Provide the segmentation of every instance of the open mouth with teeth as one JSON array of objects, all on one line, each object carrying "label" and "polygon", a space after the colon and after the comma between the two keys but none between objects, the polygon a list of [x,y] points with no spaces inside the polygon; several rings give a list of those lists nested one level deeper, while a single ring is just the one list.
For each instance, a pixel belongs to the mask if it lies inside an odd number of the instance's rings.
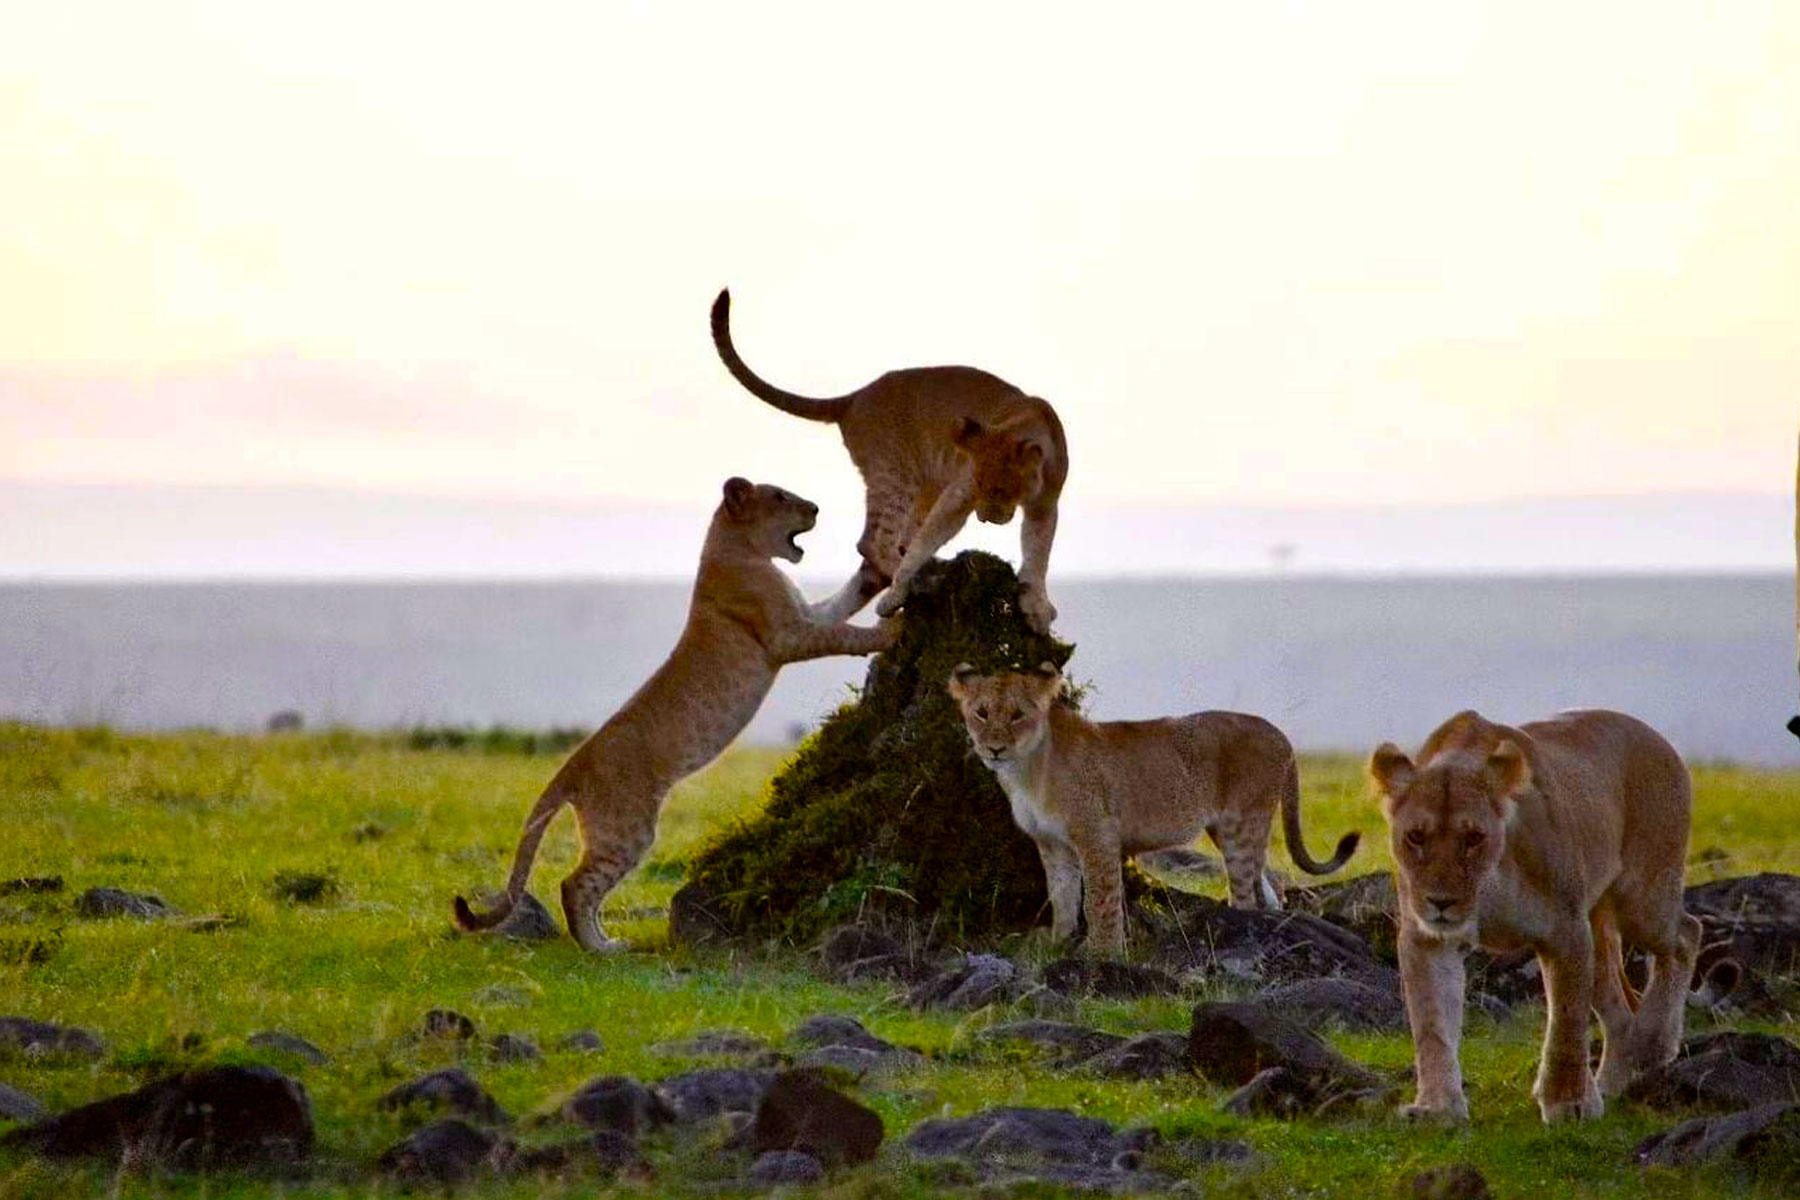
[{"label": "open mouth with teeth", "polygon": [[789,550],[795,557],[796,562],[805,554],[797,539],[803,534],[811,530],[816,524],[816,517],[806,518],[804,524],[793,530],[787,536],[786,543]]}]

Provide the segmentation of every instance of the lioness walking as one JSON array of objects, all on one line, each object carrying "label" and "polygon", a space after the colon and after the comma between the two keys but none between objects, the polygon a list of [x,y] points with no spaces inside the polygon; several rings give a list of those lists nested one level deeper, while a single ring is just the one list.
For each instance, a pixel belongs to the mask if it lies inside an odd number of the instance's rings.
[{"label": "lioness walking", "polygon": [[671,787],[716,758],[752,719],[784,664],[839,654],[868,654],[890,648],[898,633],[896,621],[865,628],[844,623],[880,586],[870,573],[820,604],[809,605],[772,559],[802,560],[797,538],[815,525],[818,506],[775,486],[728,479],[705,540],[685,628],[669,657],[612,718],[580,746],[558,771],[527,817],[503,901],[492,911],[478,916],[459,895],[453,903],[454,922],[465,931],[489,930],[505,920],[523,894],[543,831],[565,803],[577,811],[582,859],[562,885],[562,904],[570,932],[585,949],[598,952],[621,949],[625,943],[607,937],[599,919],[601,901],[653,843],[660,806]]},{"label": "lioness walking", "polygon": [[[1469,1115],[1458,1061],[1465,987],[1462,953],[1472,943],[1497,951],[1529,946],[1538,955],[1549,1014],[1534,1094],[1545,1122],[1601,1116],[1604,1096],[1620,1094],[1635,1076],[1676,1056],[1702,928],[1681,906],[1691,804],[1689,775],[1678,753],[1650,727],[1622,713],[1588,709],[1513,728],[1489,722],[1471,710],[1455,715],[1428,738],[1416,762],[1389,742],[1374,751],[1369,769],[1390,827],[1399,903],[1399,961],[1416,1056],[1417,1097],[1404,1114],[1461,1121]],[[1640,998],[1624,975],[1622,941],[1651,955],[1649,984]],[[1589,1071],[1588,1032],[1594,1010],[1604,1027],[1604,1050],[1597,1078]]]}]

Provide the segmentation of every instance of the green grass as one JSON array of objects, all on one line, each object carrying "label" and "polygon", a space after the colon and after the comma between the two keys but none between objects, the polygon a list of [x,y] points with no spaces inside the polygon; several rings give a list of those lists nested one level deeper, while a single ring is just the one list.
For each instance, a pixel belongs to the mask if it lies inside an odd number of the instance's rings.
[{"label": "green grass", "polygon": [[[525,1032],[547,1048],[543,1062],[505,1066],[470,1057],[469,1068],[516,1115],[542,1110],[591,1076],[621,1072],[649,1080],[685,1068],[648,1047],[708,1029],[737,1029],[774,1039],[814,1012],[850,1012],[883,1036],[924,1049],[931,1063],[861,1090],[896,1139],[921,1118],[1004,1103],[1065,1106],[1123,1123],[1244,1138],[1259,1152],[1252,1167],[1207,1169],[1194,1177],[1207,1194],[1277,1197],[1388,1195],[1413,1172],[1450,1161],[1473,1161],[1501,1196],[1737,1196],[1762,1194],[1729,1171],[1642,1174],[1624,1163],[1630,1146],[1672,1119],[1616,1107],[1599,1124],[1544,1130],[1527,1093],[1539,1034],[1535,1017],[1473,1025],[1465,1049],[1475,1123],[1457,1132],[1409,1128],[1389,1113],[1294,1123],[1235,1120],[1217,1112],[1222,1093],[1197,1082],[1113,1083],[1054,1073],[1032,1060],[973,1040],[979,1028],[1014,1014],[913,1015],[890,986],[835,987],[818,979],[792,950],[696,954],[667,946],[665,909],[686,853],[757,803],[781,753],[740,748],[673,795],[651,860],[608,901],[607,921],[637,952],[603,960],[582,955],[568,939],[535,947],[453,934],[446,917],[453,892],[501,882],[523,814],[558,761],[556,755],[410,749],[405,739],[333,734],[241,739],[204,734],[152,737],[0,726],[0,878],[62,874],[62,895],[0,897],[0,944],[49,946],[47,961],[0,954],[0,1011],[89,1027],[109,1041],[109,1057],[91,1067],[0,1058],[0,1078],[60,1108],[112,1094],[189,1061],[257,1061],[243,1039],[272,1027],[307,1036],[334,1056],[326,1067],[280,1062],[311,1091],[324,1165],[313,1183],[283,1185],[284,1195],[359,1196],[384,1193],[357,1172],[410,1126],[374,1107],[382,1091],[450,1058],[452,1051],[407,1039],[429,1007],[450,1007],[472,1016],[484,1033]],[[1800,774],[1700,768],[1693,850],[1712,852],[1691,878],[1765,870],[1799,871]],[[0,1155],[0,1196],[261,1195],[270,1185],[231,1178],[116,1178],[106,1166],[70,1169]],[[1309,833],[1317,850],[1351,826],[1368,835],[1352,871],[1386,867],[1381,827],[1353,761],[1315,758],[1303,764]],[[224,915],[230,922],[206,932],[181,922],[79,921],[68,910],[74,894],[99,883],[155,893],[190,916]],[[1186,1006],[1169,1000],[1083,1003],[1080,1019],[1121,1033],[1185,1027]],[[835,1176],[827,1195],[928,1195],[932,1185],[891,1161]],[[548,899],[573,859],[572,823],[563,818],[546,841],[534,889]],[[1404,1067],[1411,1055],[1405,1038],[1337,1037],[1341,1049],[1377,1065]],[[592,1181],[529,1180],[482,1193],[519,1196],[592,1195]],[[664,1169],[659,1187],[673,1189],[720,1168],[702,1154]],[[549,1050],[563,1034],[595,1028],[608,1045],[598,1056]]]}]

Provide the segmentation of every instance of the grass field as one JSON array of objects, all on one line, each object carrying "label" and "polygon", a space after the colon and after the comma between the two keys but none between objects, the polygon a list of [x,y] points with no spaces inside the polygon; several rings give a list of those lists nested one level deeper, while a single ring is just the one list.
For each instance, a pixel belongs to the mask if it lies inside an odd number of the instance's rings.
[{"label": "grass field", "polygon": [[[408,750],[402,740],[339,734],[238,738],[204,734],[152,737],[0,726],[0,877],[63,875],[62,895],[0,897],[0,943],[16,948],[41,938],[54,948],[45,962],[14,952],[0,968],[0,1011],[88,1027],[108,1040],[110,1055],[91,1067],[0,1057],[0,1078],[59,1109],[124,1090],[170,1068],[201,1061],[263,1061],[243,1043],[256,1030],[283,1029],[315,1041],[333,1056],[324,1067],[278,1061],[311,1091],[323,1165],[313,1183],[281,1185],[287,1195],[382,1195],[361,1170],[410,1126],[374,1106],[387,1088],[445,1061],[446,1050],[406,1038],[429,1007],[456,1008],[489,1033],[525,1032],[547,1048],[542,1061],[508,1066],[472,1058],[469,1069],[516,1115],[539,1111],[596,1074],[630,1074],[648,1081],[684,1068],[648,1048],[704,1030],[737,1029],[776,1040],[806,1015],[848,1012],[883,1037],[925,1050],[929,1063],[861,1091],[896,1140],[918,1120],[1005,1103],[1068,1107],[1114,1121],[1243,1138],[1259,1153],[1251,1166],[1206,1168],[1193,1177],[1204,1194],[1275,1197],[1388,1195],[1414,1171],[1457,1160],[1475,1163],[1501,1197],[1764,1195],[1729,1171],[1645,1174],[1626,1164],[1631,1145],[1674,1120],[1617,1106],[1595,1125],[1543,1129],[1529,1095],[1540,1018],[1472,1023],[1465,1054],[1475,1123],[1461,1131],[1414,1129],[1388,1113],[1303,1122],[1241,1121],[1217,1112],[1222,1093],[1197,1081],[1110,1083],[1055,1073],[971,1037],[1009,1014],[913,1015],[889,985],[834,987],[807,970],[798,951],[692,953],[667,946],[664,910],[689,849],[754,806],[782,753],[740,748],[675,793],[651,860],[608,901],[608,923],[636,952],[597,961],[566,940],[534,946],[454,935],[446,917],[452,892],[501,882],[522,815],[558,761],[555,755]],[[1692,881],[1768,869],[1800,872],[1800,774],[1699,768]],[[0,1196],[260,1195],[271,1186],[227,1177],[115,1177],[111,1169],[54,1167],[0,1156]],[[1350,760],[1312,759],[1302,765],[1314,846],[1352,825],[1368,833],[1352,872],[1386,868],[1379,819]],[[190,916],[226,915],[227,924],[75,919],[71,896],[100,883],[155,893]],[[1187,1027],[1184,1003],[1083,1001],[1080,1020],[1122,1033]],[[821,1191],[844,1196],[931,1195],[930,1183],[886,1161],[835,1176]],[[659,1165],[657,1189],[698,1191],[725,1171],[715,1154]],[[534,889],[548,900],[573,857],[572,821],[552,827]],[[1411,1061],[1403,1037],[1334,1037],[1350,1055],[1387,1067]],[[273,881],[284,871],[328,874],[336,886],[316,904],[278,898]],[[482,1193],[523,1196],[592,1195],[593,1184],[533,1179]],[[565,1032],[593,1028],[607,1044],[599,1055],[549,1050]]]}]

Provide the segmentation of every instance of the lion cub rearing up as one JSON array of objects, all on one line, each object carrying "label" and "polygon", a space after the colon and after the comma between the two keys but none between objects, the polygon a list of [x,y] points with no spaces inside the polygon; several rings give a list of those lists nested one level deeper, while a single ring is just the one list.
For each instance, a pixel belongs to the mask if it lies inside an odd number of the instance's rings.
[{"label": "lion cub rearing up", "polygon": [[1158,720],[1092,722],[1058,700],[1064,683],[1055,667],[1045,662],[1035,672],[981,675],[966,664],[957,666],[948,684],[978,755],[1000,781],[1018,826],[1034,840],[1042,857],[1056,940],[1075,932],[1078,906],[1086,913],[1089,947],[1098,954],[1119,955],[1125,948],[1121,857],[1190,844],[1204,831],[1221,848],[1235,908],[1280,907],[1264,868],[1272,820],[1279,806],[1288,850],[1295,863],[1311,874],[1330,874],[1348,861],[1360,838],[1354,831],[1341,839],[1331,860],[1321,865],[1309,856],[1300,833],[1298,772],[1290,742],[1273,724],[1252,715],[1214,711]]},{"label": "lion cub rearing up", "polygon": [[[1061,423],[1049,404],[984,371],[956,365],[891,371],[852,393],[829,399],[806,398],[775,387],[754,374],[734,349],[729,328],[729,292],[721,291],[711,312],[711,328],[717,351],[731,374],[752,394],[786,413],[836,425],[866,487],[866,519],[857,551],[890,585],[877,610],[888,616],[904,605],[913,576],[975,514],[982,522],[1005,525],[1023,508],[1020,610],[1038,632],[1047,633],[1057,613],[1047,594],[1048,562],[1057,522],[1058,501],[1067,473],[1067,448]],[[860,587],[854,578],[845,592]]]},{"label": "lion cub rearing up", "polygon": [[[1675,1057],[1701,934],[1701,924],[1683,911],[1683,879],[1691,807],[1689,774],[1677,752],[1650,727],[1621,713],[1589,709],[1511,729],[1467,711],[1452,717],[1428,738],[1416,763],[1390,742],[1375,750],[1369,768],[1390,827],[1398,895],[1400,969],[1415,1046],[1417,1097],[1404,1114],[1461,1121],[1469,1115],[1458,1062],[1465,986],[1462,952],[1473,942],[1497,951],[1527,946],[1538,954],[1549,1014],[1534,1094],[1545,1122],[1601,1116],[1604,1096],[1620,1094],[1636,1075]],[[1640,999],[1624,975],[1622,939],[1653,957],[1648,986]],[[1589,1025],[1596,1009],[1606,1036],[1597,1080],[1589,1071]]]},{"label": "lion cub rearing up", "polygon": [[748,725],[784,664],[838,654],[867,654],[890,648],[898,632],[892,621],[869,629],[843,623],[879,586],[868,576],[860,595],[851,587],[819,605],[809,605],[771,559],[802,560],[796,538],[816,524],[817,505],[776,487],[729,479],[705,540],[685,628],[668,658],[624,706],[568,758],[528,815],[503,900],[491,913],[476,915],[460,895],[453,903],[454,922],[465,931],[487,930],[506,920],[525,890],[535,853],[549,823],[565,803],[577,813],[582,849],[580,862],[562,885],[562,903],[570,932],[585,949],[605,952],[625,945],[606,936],[599,920],[600,902],[652,844],[661,803],[672,785],[711,762]]}]

